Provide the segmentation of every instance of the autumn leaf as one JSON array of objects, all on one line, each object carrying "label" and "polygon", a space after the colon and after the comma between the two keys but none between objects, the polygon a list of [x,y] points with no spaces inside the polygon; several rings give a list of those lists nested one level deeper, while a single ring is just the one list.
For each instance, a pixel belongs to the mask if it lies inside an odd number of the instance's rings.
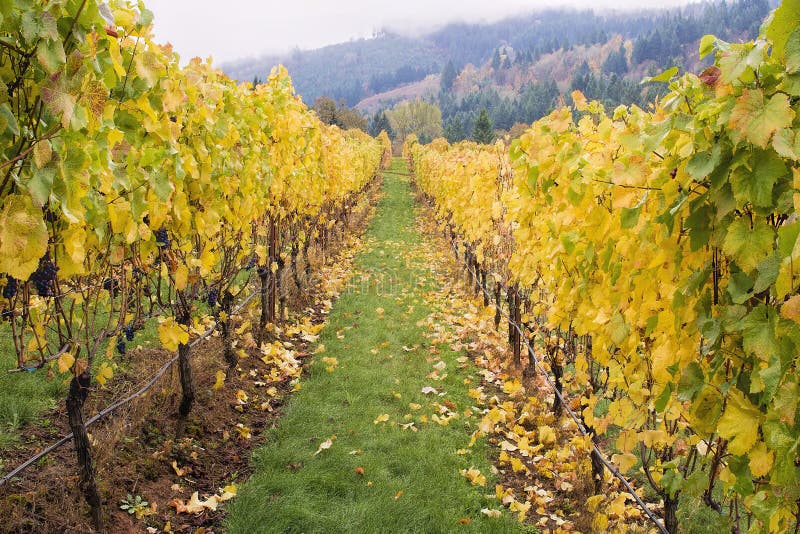
[{"label": "autumn leaf", "polygon": [[324,450],[330,449],[332,445],[334,440],[336,439],[336,435],[332,435],[331,437],[321,443],[318,448],[314,455],[315,456],[319,454]]},{"label": "autumn leaf", "polygon": [[170,317],[165,320],[158,326],[159,338],[164,348],[169,351],[177,351],[179,344],[187,344],[189,340],[189,334],[185,327],[177,323],[174,318]]},{"label": "autumn leaf", "polygon": [[737,389],[732,389],[728,395],[726,408],[717,426],[717,431],[720,436],[729,440],[728,449],[733,455],[743,455],[749,452],[758,439],[758,434],[762,413]]},{"label": "autumn leaf", "polygon": [[473,467],[468,468],[470,469],[463,469],[460,471],[461,475],[467,478],[473,484],[471,485],[485,486],[487,482],[486,477],[477,469]]},{"label": "autumn leaf", "polygon": [[226,374],[224,371],[218,370],[215,375],[215,382],[213,386],[212,385],[212,390],[218,390],[223,388],[226,378]]},{"label": "autumn leaf", "polygon": [[0,271],[20,280],[27,280],[38,267],[39,259],[47,252],[48,234],[41,208],[34,206],[31,196],[19,194],[13,194],[5,197],[2,201],[2,211],[0,211]]},{"label": "autumn leaf", "polygon": [[777,93],[766,99],[761,89],[744,89],[741,96],[737,100],[729,119],[729,128],[737,131],[746,139],[755,145],[766,149],[773,133],[778,129],[790,127],[795,115],[790,105],[788,96],[783,93]]},{"label": "autumn leaf", "polygon": [[60,356],[57,361],[59,373],[65,373],[70,370],[70,369],[75,361],[74,357],[70,352],[66,352]]}]

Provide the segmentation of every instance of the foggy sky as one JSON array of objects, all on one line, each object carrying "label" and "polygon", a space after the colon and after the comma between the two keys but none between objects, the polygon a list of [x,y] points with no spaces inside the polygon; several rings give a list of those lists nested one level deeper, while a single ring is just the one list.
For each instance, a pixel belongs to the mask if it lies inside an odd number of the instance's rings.
[{"label": "foggy sky", "polygon": [[547,7],[572,6],[595,9],[664,7],[685,4],[686,0],[407,0],[262,0],[145,0],[145,5],[155,14],[154,25],[157,42],[172,42],[183,63],[195,56],[206,57],[213,56],[215,65],[234,59],[256,57],[269,53],[284,53],[295,47],[309,49],[372,35],[375,31],[386,28],[407,33],[418,33],[453,21],[492,22],[513,14],[528,12]]}]

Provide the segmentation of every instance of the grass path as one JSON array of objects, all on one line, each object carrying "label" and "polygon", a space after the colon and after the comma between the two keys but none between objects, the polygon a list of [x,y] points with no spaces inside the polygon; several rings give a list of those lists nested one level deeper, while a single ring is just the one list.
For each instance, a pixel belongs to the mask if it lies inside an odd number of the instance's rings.
[{"label": "grass path", "polygon": [[[356,260],[356,269],[351,285],[336,302],[319,340],[324,349],[316,354],[308,377],[290,402],[278,427],[270,432],[267,444],[254,455],[255,474],[232,502],[227,530],[236,533],[265,532],[518,532],[522,528],[508,515],[493,519],[480,512],[484,508],[498,508],[498,502],[484,497],[495,492],[486,450],[480,442],[466,451],[476,419],[463,416],[471,407],[466,376],[473,370],[465,357],[442,344],[432,348],[427,318],[433,311],[426,298],[436,288],[436,278],[425,252],[429,246],[416,229],[414,202],[404,163],[396,159],[384,178],[384,196],[366,236],[364,249]],[[473,466],[490,477],[485,487],[476,486],[458,473]],[[320,450],[320,445],[330,439],[330,448]],[[423,393],[423,388],[438,388],[436,392]]]}]

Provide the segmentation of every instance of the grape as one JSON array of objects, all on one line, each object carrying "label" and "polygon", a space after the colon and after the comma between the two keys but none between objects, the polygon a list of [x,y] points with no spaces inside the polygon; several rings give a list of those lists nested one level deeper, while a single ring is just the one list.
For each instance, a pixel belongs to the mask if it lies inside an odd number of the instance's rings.
[{"label": "grape", "polygon": [[119,354],[124,355],[126,354],[126,344],[125,340],[122,336],[118,336],[117,339],[116,345],[116,349]]},{"label": "grape", "polygon": [[132,325],[126,325],[123,329],[123,331],[128,342],[129,341],[133,341],[134,337],[134,330]]},{"label": "grape", "polygon": [[162,227],[155,232],[156,239],[158,243],[159,248],[165,248],[163,249],[169,248],[170,244],[170,240],[166,229]]},{"label": "grape", "polygon": [[257,263],[257,259],[256,255],[252,255],[249,259],[246,269],[251,269],[255,267]]},{"label": "grape", "polygon": [[103,283],[103,288],[108,291],[112,295],[110,296],[114,297],[116,292],[117,286],[116,281],[112,278],[106,278]]},{"label": "grape", "polygon": [[31,275],[29,279],[34,285],[39,295],[43,297],[47,297],[54,296],[54,282],[58,268],[51,259],[48,251],[39,261],[38,269]]},{"label": "grape", "polygon": [[216,288],[209,290],[207,297],[207,302],[210,307],[214,307],[216,304],[219,296],[219,292]]},{"label": "grape", "polygon": [[2,294],[4,298],[9,299],[13,298],[16,294],[18,290],[18,285],[17,280],[9,275],[6,275],[7,282],[3,290]]}]

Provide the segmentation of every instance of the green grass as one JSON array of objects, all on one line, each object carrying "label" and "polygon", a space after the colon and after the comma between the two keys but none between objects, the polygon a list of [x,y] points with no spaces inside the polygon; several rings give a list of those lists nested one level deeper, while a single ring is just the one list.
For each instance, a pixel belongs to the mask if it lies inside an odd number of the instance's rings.
[{"label": "green grass", "polygon": [[[0,328],[0,450],[9,448],[20,442],[20,431],[24,425],[34,422],[46,411],[54,407],[65,399],[68,387],[69,375],[55,375],[48,378],[48,368],[12,373],[6,371],[17,368],[17,362],[9,325],[4,322]],[[128,343],[129,351],[140,345],[152,347],[159,346],[156,321],[152,319],[147,321],[143,330],[137,331],[134,341]],[[100,356],[95,361],[97,368],[107,347],[114,340],[107,340],[102,343],[98,352]],[[117,357],[117,363],[124,369],[128,363]],[[4,467],[0,465],[0,473]]]},{"label": "green grass", "polygon": [[[416,324],[431,312],[422,295],[431,290],[434,277],[421,252],[427,247],[415,229],[413,198],[407,178],[391,172],[408,173],[397,158],[385,176],[384,196],[368,232],[365,249],[356,260],[355,280],[336,302],[320,340],[327,350],[316,355],[308,377],[290,402],[278,426],[268,434],[268,443],[254,454],[255,473],[232,502],[227,528],[231,533],[270,532],[522,532],[526,529],[506,514],[494,520],[481,513],[481,508],[500,508],[498,501],[484,497],[495,492],[485,446],[477,444],[468,455],[457,455],[456,451],[467,446],[471,429],[462,412],[471,405],[464,379],[472,369],[457,369],[460,354],[440,348],[448,377],[440,382],[425,378],[433,370],[424,327]],[[433,401],[454,401],[463,415],[446,426],[419,422],[419,414],[431,415]],[[473,465],[490,477],[486,487],[471,486],[458,472]],[[402,430],[398,425],[373,423],[378,415],[389,414],[390,422],[405,423],[404,416],[412,412],[420,431]],[[424,386],[442,387],[446,395],[438,398],[420,393]],[[314,454],[320,444],[334,434],[337,438],[330,449]],[[339,367],[328,373],[322,357],[337,358]],[[409,403],[422,404],[423,410],[411,412]],[[459,524],[460,518],[470,518],[471,524]],[[354,470],[363,467],[363,477]],[[420,347],[408,352],[403,347]]]}]

